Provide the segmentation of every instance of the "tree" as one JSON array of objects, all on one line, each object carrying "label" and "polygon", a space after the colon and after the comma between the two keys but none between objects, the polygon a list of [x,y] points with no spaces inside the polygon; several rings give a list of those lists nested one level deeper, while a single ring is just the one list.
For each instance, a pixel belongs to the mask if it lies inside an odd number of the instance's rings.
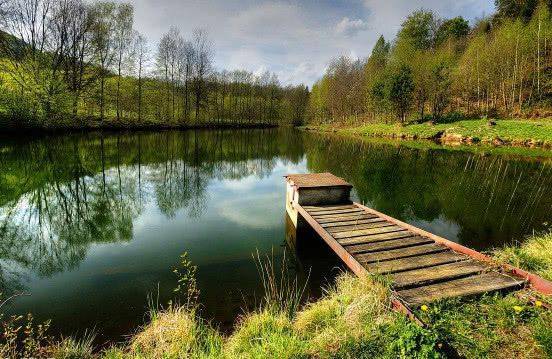
[{"label": "tree", "polygon": [[435,43],[435,36],[438,26],[438,22],[432,11],[418,10],[409,15],[405,21],[403,22],[400,30],[397,36],[399,42],[403,41],[417,50],[424,50],[432,48]]},{"label": "tree", "polygon": [[411,70],[408,66],[404,65],[392,74],[389,82],[387,95],[390,101],[393,105],[401,121],[404,123],[406,119],[406,116],[411,107],[412,95],[414,88],[414,83]]},{"label": "tree", "polygon": [[117,120],[120,120],[121,115],[120,110],[120,90],[122,71],[123,61],[129,50],[132,43],[133,29],[133,22],[134,10],[132,5],[128,3],[118,4],[114,15],[115,19],[115,43],[117,55],[117,80],[116,103],[116,112]]},{"label": "tree", "polygon": [[386,67],[389,60],[391,44],[385,40],[383,36],[380,36],[374,47],[370,56],[366,62],[364,70],[365,74],[367,103],[368,107],[372,112],[374,118],[376,114],[385,110],[384,97],[385,99],[384,87],[386,72]]},{"label": "tree", "polygon": [[495,0],[495,6],[497,10],[497,16],[504,18],[520,18],[527,21],[531,18],[538,5],[539,1],[537,0]]},{"label": "tree", "polygon": [[143,91],[143,77],[144,69],[149,59],[149,50],[147,40],[142,34],[136,33],[134,37],[135,39],[134,44],[134,48],[133,52],[135,56],[136,61],[137,75],[137,93],[138,115],[138,121],[141,122],[142,120],[142,113]]},{"label": "tree", "polygon": [[468,21],[463,18],[459,16],[454,18],[443,21],[438,28],[435,37],[435,41],[437,46],[444,44],[447,40],[458,40],[466,37],[469,33],[470,29]]},{"label": "tree", "polygon": [[193,70],[194,54],[194,49],[192,43],[189,41],[184,41],[179,57],[179,59],[181,62],[181,67],[184,71],[184,119],[189,121],[190,107],[190,103],[189,88],[190,82],[192,75]]},{"label": "tree", "polygon": [[64,104],[63,94],[65,89],[63,78],[62,69],[65,52],[69,42],[67,28],[71,15],[70,8],[71,2],[67,0],[62,2],[55,2],[51,0],[14,0],[3,7],[3,11],[6,16],[3,18],[4,26],[9,35],[0,37],[0,53],[4,54],[7,62],[0,62],[2,69],[20,89],[21,93],[30,95],[39,105],[37,117],[48,118],[61,111]]},{"label": "tree", "polygon": [[93,5],[92,10],[94,21],[92,28],[92,41],[94,48],[94,64],[98,70],[98,75],[100,82],[100,91],[99,95],[100,109],[100,119],[103,120],[105,116],[105,83],[116,54],[116,41],[115,37],[116,21],[116,13],[117,5],[112,2],[100,2]]},{"label": "tree", "polygon": [[73,98],[72,105],[72,114],[73,118],[77,118],[78,103],[82,93],[91,83],[94,77],[86,76],[89,58],[90,53],[92,48],[90,32],[94,21],[90,7],[81,0],[69,0],[70,6],[67,7],[68,15],[68,21],[59,25],[66,27],[68,43],[64,51],[64,68],[65,80]]},{"label": "tree", "polygon": [[447,59],[442,59],[438,58],[432,65],[431,70],[431,82],[432,106],[433,118],[440,118],[450,101],[450,90],[451,86],[450,69],[450,63],[447,62]]},{"label": "tree", "polygon": [[211,43],[208,38],[207,32],[202,29],[196,29],[193,33],[192,47],[194,56],[193,67],[193,80],[195,99],[195,120],[199,121],[199,111],[207,97],[207,88],[206,80],[212,69],[211,68],[212,54]]},{"label": "tree", "polygon": [[170,115],[171,119],[175,120],[176,100],[176,81],[178,74],[178,65],[180,49],[184,41],[179,31],[176,27],[171,27],[168,32],[161,39],[158,46],[157,61],[157,67],[159,72],[164,79],[166,91],[166,113]]}]

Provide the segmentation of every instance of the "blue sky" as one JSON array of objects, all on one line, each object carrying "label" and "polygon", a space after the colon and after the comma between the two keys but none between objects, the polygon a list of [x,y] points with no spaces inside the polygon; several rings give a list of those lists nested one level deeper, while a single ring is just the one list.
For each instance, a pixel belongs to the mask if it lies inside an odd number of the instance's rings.
[{"label": "blue sky", "polygon": [[135,7],[135,28],[148,37],[152,48],[156,46],[158,39],[171,26],[177,26],[185,36],[189,36],[194,28],[203,28],[208,31],[214,46],[214,62],[217,69],[244,69],[257,73],[267,70],[276,73],[284,84],[304,83],[310,85],[322,75],[331,58],[341,55],[363,58],[368,56],[380,33],[389,39],[394,37],[401,23],[408,14],[417,9],[432,9],[441,17],[463,16],[471,21],[482,16],[491,14],[494,9],[493,0],[317,0],[294,1],[212,0],[132,0]]}]

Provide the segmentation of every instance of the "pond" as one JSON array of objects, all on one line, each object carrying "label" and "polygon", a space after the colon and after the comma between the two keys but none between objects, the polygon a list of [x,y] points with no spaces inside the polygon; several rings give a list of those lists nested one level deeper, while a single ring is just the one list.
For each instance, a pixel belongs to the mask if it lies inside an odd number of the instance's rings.
[{"label": "pond", "polygon": [[307,284],[307,295],[315,298],[341,268],[339,260],[315,237],[293,240],[284,209],[284,174],[329,171],[354,184],[353,198],[380,211],[465,245],[481,250],[524,239],[527,234],[547,228],[552,212],[552,166],[549,160],[500,155],[477,154],[422,145],[417,148],[357,139],[307,133],[289,129],[259,130],[182,131],[76,134],[30,138],[0,138],[0,291],[6,296],[15,293],[30,294],[16,297],[2,309],[8,314],[32,312],[38,321],[52,319],[53,333],[77,336],[93,328],[98,334],[97,342],[120,341],[146,320],[148,306],[177,300],[175,270],[184,252],[196,267],[202,315],[221,328],[229,328],[243,308],[257,305],[262,294],[255,256],[268,256],[278,263],[285,257],[293,274]]}]

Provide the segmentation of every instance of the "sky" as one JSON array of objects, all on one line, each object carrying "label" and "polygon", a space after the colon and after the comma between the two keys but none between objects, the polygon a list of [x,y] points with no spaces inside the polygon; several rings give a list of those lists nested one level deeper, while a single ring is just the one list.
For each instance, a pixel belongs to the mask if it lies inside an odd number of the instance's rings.
[{"label": "sky", "polygon": [[380,35],[389,40],[394,38],[402,22],[410,12],[420,9],[432,9],[441,17],[463,16],[471,21],[494,12],[494,0],[305,0],[301,1],[280,0],[130,0],[135,9],[135,28],[147,37],[154,51],[160,37],[172,26],[176,26],[185,37],[190,37],[194,28],[206,29],[213,45],[215,69],[243,69],[259,74],[267,70],[276,73],[283,84],[304,84],[311,86],[324,72],[332,57],[344,55],[354,58],[366,58]]}]

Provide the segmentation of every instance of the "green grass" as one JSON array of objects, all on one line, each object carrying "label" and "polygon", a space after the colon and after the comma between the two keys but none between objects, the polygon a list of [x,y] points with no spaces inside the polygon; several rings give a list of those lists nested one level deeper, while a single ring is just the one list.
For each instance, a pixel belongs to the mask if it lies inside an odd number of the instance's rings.
[{"label": "green grass", "polygon": [[548,280],[552,280],[552,232],[543,234],[530,236],[522,244],[509,246],[495,250],[493,254],[496,259],[501,262],[508,263],[512,265],[532,272]]},{"label": "green grass", "polygon": [[244,315],[238,320],[234,332],[228,336],[224,336],[199,319],[192,313],[176,308],[157,313],[147,325],[133,337],[127,346],[108,349],[99,355],[105,358],[231,358],[446,358],[445,343],[450,344],[459,354],[469,358],[548,358],[552,353],[552,314],[542,307],[534,307],[512,295],[493,295],[470,301],[449,300],[430,304],[426,311],[419,310],[419,315],[431,326],[423,328],[405,318],[402,314],[391,310],[388,288],[382,282],[371,277],[357,277],[346,273],[338,277],[336,285],[329,288],[321,299],[308,304],[292,315],[274,308],[262,309]]},{"label": "green grass", "polygon": [[[289,285],[272,289],[262,307],[239,318],[231,335],[224,335],[197,316],[195,308],[169,306],[167,310],[152,310],[150,321],[131,338],[127,344],[110,348],[93,355],[90,339],[79,343],[66,339],[49,351],[56,358],[102,358],[107,359],[148,358],[394,358],[445,358],[452,349],[463,358],[552,358],[552,312],[543,305],[532,304],[515,294],[493,294],[471,299],[451,299],[427,304],[417,309],[416,313],[428,326],[423,328],[391,309],[391,300],[386,280],[369,276],[356,277],[350,273],[342,273],[334,285],[326,289],[321,298],[290,312],[290,305],[276,305],[270,300],[286,300],[273,292],[283,289],[288,294]],[[495,258],[531,270],[550,279],[552,264],[552,234],[530,237],[523,245],[506,247],[494,252]],[[292,292],[290,301],[294,303],[297,292]]]},{"label": "green grass", "polygon": [[359,127],[334,127],[333,125],[309,126],[307,127],[323,131],[336,131],[342,133],[354,134],[377,137],[391,137],[413,139],[431,139],[443,135],[451,142],[457,141],[466,143],[468,137],[473,142],[491,143],[498,138],[506,144],[529,146],[552,147],[552,119],[530,120],[518,120],[510,119],[496,120],[496,125],[488,126],[488,120],[478,119],[476,120],[463,120],[450,123],[436,124],[423,123],[402,125],[398,123],[394,124],[376,123],[363,125]]},{"label": "green grass", "polygon": [[457,299],[448,300],[428,305],[427,311],[419,311],[420,318],[427,322],[443,341],[450,344],[462,357],[471,358],[549,358],[552,354],[552,314],[549,310],[531,305],[512,294],[505,296],[497,294],[474,299],[461,301]]}]

